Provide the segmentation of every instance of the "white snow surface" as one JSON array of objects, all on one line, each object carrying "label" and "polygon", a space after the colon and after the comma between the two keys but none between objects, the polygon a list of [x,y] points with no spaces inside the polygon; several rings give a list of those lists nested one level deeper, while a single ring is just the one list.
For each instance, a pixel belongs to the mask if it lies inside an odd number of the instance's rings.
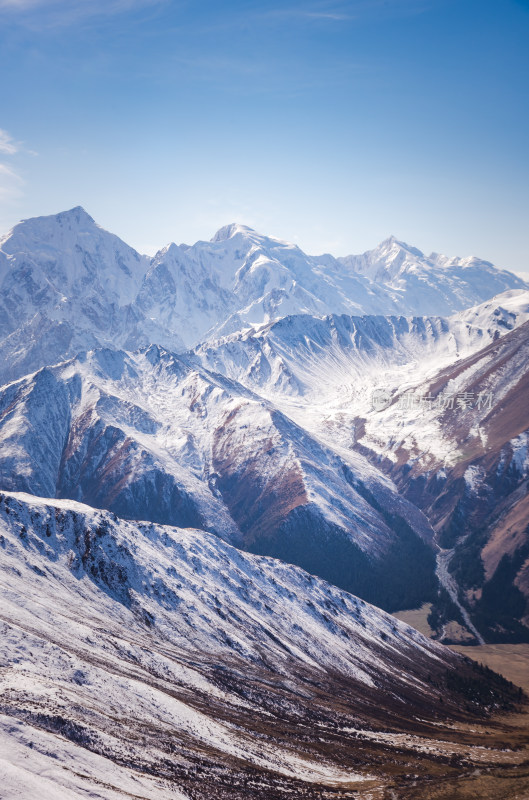
[{"label": "white snow surface", "polygon": [[[427,459],[431,456],[451,463],[457,456],[457,448],[451,438],[443,432],[439,413],[420,402],[411,403],[409,408],[390,402],[409,393],[418,401],[428,394],[428,385],[443,369],[479,352],[495,341],[529,321],[529,291],[516,290],[503,293],[486,302],[446,318],[435,316],[418,317],[372,316],[357,317],[331,315],[323,318],[295,316],[201,344],[194,352],[195,361],[240,383],[267,398],[297,423],[334,449],[350,450],[358,436],[374,451],[391,460],[396,449],[413,437],[415,449]],[[463,373],[443,393],[448,398],[464,391],[473,374],[484,368],[487,356]],[[374,392],[387,392],[388,408],[374,408]],[[506,392],[511,384],[507,382],[501,391]]]},{"label": "white snow surface", "polygon": [[218,334],[227,334],[294,314],[328,315],[341,314],[448,315],[507,290],[528,289],[521,279],[480,259],[449,259],[443,256],[428,256],[392,238],[366,254],[339,259],[329,255],[308,256],[295,245],[262,235],[242,225],[227,225],[208,242],[198,242],[193,246],[170,244],[151,258],[139,254],[115,236],[103,230],[80,206],[60,214],[23,221],[0,240],[0,365],[0,381],[7,381],[91,347],[106,346],[129,349],[154,343],[178,352]]},{"label": "white snow surface", "polygon": [[[379,555],[389,547],[393,534],[380,514],[355,488],[357,480],[377,494],[380,503],[404,516],[423,538],[430,539],[433,533],[415,507],[401,498],[390,480],[353,448],[357,439],[391,461],[402,446],[418,453],[425,464],[454,463],[458,448],[444,430],[439,412],[423,404],[413,402],[407,409],[394,402],[382,409],[373,409],[373,391],[384,390],[390,399],[409,395],[420,399],[439,370],[477,352],[529,319],[529,292],[515,291],[449,318],[363,317],[298,315],[220,338],[179,357],[153,346],[133,353],[100,349],[11,383],[0,391],[0,471],[4,488],[48,496],[65,496],[113,509],[121,515],[202,527],[236,544],[242,540],[239,524],[217,487],[220,479],[241,480],[251,467],[264,496],[294,482],[299,488],[295,503],[310,507],[328,523],[345,531],[362,550]],[[452,381],[443,394],[456,397],[476,372],[486,367],[486,355]],[[483,439],[485,435],[477,423],[475,434]],[[506,380],[503,393],[512,385]]]},{"label": "white snow surface", "polygon": [[[360,480],[386,509],[401,513],[422,538],[431,538],[432,531],[417,509],[399,496],[392,482],[362,456],[347,448],[347,438],[333,442],[322,427],[309,397],[299,417],[306,426],[297,425],[289,403],[276,403],[226,376],[203,368],[194,356],[184,359],[154,347],[132,353],[98,350],[17,380],[0,391],[0,472],[3,488],[41,495],[71,497],[98,507],[110,508],[123,516],[200,526],[237,545],[243,538],[238,522],[217,486],[219,480],[259,481],[262,502],[270,503],[274,492],[291,492],[292,482],[298,487],[294,504],[310,507],[315,515],[345,532],[363,551],[375,554],[386,551],[394,537],[381,512],[364,498],[355,485]],[[252,476],[243,478],[251,464]]]},{"label": "white snow surface", "polygon": [[[117,766],[116,755],[138,759],[142,748],[118,733],[115,721],[179,735],[183,741],[285,776],[337,784],[363,778],[334,764],[316,763],[289,747],[253,738],[235,723],[217,717],[208,703],[247,711],[253,701],[214,680],[212,668],[238,657],[246,664],[270,664],[286,686],[294,663],[321,674],[336,670],[359,686],[374,689],[381,680],[430,692],[413,673],[417,657],[443,661],[443,649],[386,614],[296,568],[237,551],[243,534],[218,485],[227,475],[235,485],[249,464],[265,498],[279,484],[328,524],[345,531],[364,553],[377,557],[391,545],[392,532],[376,505],[400,514],[423,539],[434,534],[419,511],[399,496],[392,481],[353,449],[357,441],[391,462],[403,448],[437,470],[457,462],[459,451],[433,406],[419,402],[403,408],[393,401],[408,394],[421,398],[439,371],[473,355],[529,320],[529,288],[520,279],[483,261],[424,254],[392,237],[361,257],[308,256],[295,246],[233,223],[220,230],[210,242],[167,246],[149,260],[97,225],[82,208],[23,222],[0,240],[0,462],[3,488],[29,490],[5,495],[0,514],[1,635],[0,694],[17,700],[18,716],[0,715],[0,770],[3,798],[115,798],[127,795],[186,800],[186,794],[129,766]],[[71,709],[81,708],[98,739],[99,752],[31,723],[33,711],[44,708],[66,719]],[[441,396],[459,396],[477,376],[487,375],[487,351],[451,379]],[[180,528],[122,519],[100,509],[113,502],[137,520],[157,507],[184,520]],[[529,469],[526,432],[510,441],[513,464],[523,476]],[[494,384],[499,404],[525,365],[523,354]],[[464,474],[469,493],[478,491],[482,473],[471,465]],[[472,434],[486,444],[485,409],[476,416]],[[409,663],[409,669],[393,675],[395,655]],[[388,397],[387,407],[373,407],[374,391]],[[73,500],[42,499],[59,495],[90,501],[93,508]],[[378,501],[370,504],[360,492],[361,485]],[[145,759],[161,757],[151,742]]]},{"label": "white snow surface", "polygon": [[[0,668],[0,695],[15,702],[0,718],[2,797],[27,797],[38,791],[55,800],[88,796],[113,800],[123,791],[146,798],[185,797],[185,793],[172,793],[144,771],[113,763],[158,760],[156,745],[139,742],[127,729],[156,730],[158,736],[182,737],[176,759],[183,760],[193,747],[206,747],[274,772],[306,781],[348,782],[369,777],[302,757],[293,746],[282,746],[251,735],[239,725],[216,717],[214,704],[251,710],[253,701],[228,688],[219,687],[213,677],[217,669],[242,657],[246,671],[274,668],[275,680],[289,685],[295,663],[324,674],[326,670],[337,671],[367,688],[389,680],[394,692],[409,684],[427,696],[431,688],[415,675],[418,656],[442,664],[448,656],[445,649],[389,615],[299,569],[274,560],[244,554],[206,532],[124,521],[73,501],[45,500],[20,493],[0,497],[0,626],[3,644]],[[33,721],[34,710],[44,718],[70,720],[86,732],[73,738]],[[397,654],[410,667],[394,675],[394,658]],[[253,714],[266,713],[257,704]]]}]

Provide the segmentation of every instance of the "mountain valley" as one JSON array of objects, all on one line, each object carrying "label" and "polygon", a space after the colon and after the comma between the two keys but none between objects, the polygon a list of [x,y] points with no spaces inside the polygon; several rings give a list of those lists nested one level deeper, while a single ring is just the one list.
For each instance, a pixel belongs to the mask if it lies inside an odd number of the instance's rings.
[{"label": "mountain valley", "polygon": [[[475,797],[521,800],[528,789],[527,699],[521,688],[472,660],[472,653],[529,643],[529,384],[529,286],[518,277],[478,259],[428,255],[391,237],[361,256],[308,256],[298,247],[233,223],[193,246],[170,244],[152,258],[138,254],[79,208],[22,222],[0,240],[0,559],[2,648],[0,654],[0,769],[6,800],[43,796],[58,800],[88,797],[199,800],[207,798],[361,798],[365,800],[446,800]],[[466,644],[463,656],[444,645]],[[407,624],[415,618],[428,637]]]}]

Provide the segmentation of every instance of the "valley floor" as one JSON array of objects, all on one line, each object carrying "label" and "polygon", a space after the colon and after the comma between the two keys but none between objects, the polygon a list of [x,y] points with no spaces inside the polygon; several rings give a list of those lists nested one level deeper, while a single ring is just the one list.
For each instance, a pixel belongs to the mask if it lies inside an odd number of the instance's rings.
[{"label": "valley floor", "polygon": [[[505,730],[505,748],[511,746],[511,737],[519,738],[521,747],[526,750],[526,755],[515,766],[502,765],[495,769],[484,771],[474,769],[470,770],[468,775],[461,775],[456,779],[440,776],[433,788],[424,785],[419,789],[411,786],[401,792],[393,789],[393,797],[401,800],[489,800],[529,800],[529,710],[524,713],[504,716],[502,721],[507,726]],[[475,646],[460,644],[450,645],[452,649],[488,667],[522,688],[529,695],[529,643],[519,644],[487,644]],[[431,606],[426,604],[418,609],[399,612],[396,617],[429,636],[432,632],[426,620]]]},{"label": "valley floor", "polygon": [[451,649],[470,657],[474,660],[489,667],[522,688],[529,694],[529,643],[522,643],[518,644],[488,644],[476,646],[452,645]]},{"label": "valley floor", "polygon": [[[529,696],[529,643],[511,644],[499,644],[467,645],[462,643],[450,645],[452,649],[488,667],[524,689]],[[431,636],[433,632],[428,624],[427,619],[431,606],[426,603],[421,608],[398,612],[393,616],[410,625],[426,636]]]}]

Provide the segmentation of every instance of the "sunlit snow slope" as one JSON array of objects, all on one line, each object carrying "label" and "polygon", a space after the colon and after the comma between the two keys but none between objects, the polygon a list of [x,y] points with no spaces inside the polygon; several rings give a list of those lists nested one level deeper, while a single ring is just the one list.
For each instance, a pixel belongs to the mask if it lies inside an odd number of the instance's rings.
[{"label": "sunlit snow slope", "polygon": [[[3,800],[41,796],[54,800],[78,798],[169,798],[352,797],[363,787],[392,785],[422,750],[416,769],[421,773],[426,762],[441,770],[452,754],[450,772],[457,775],[458,755],[464,735],[466,763],[484,761],[479,735],[480,715],[515,700],[515,691],[491,677],[484,678],[475,666],[373,607],[301,571],[271,560],[243,554],[210,534],[144,523],[130,523],[71,501],[46,501],[28,496],[1,493],[0,500],[0,567],[2,658],[0,666],[0,765]],[[474,720],[476,737],[462,731],[469,718]],[[489,739],[490,757],[497,746]]]},{"label": "sunlit snow slope", "polygon": [[409,600],[418,602],[435,590],[432,530],[422,513],[400,496],[391,481],[361,455],[325,440],[300,426],[269,401],[231,379],[197,365],[193,357],[183,358],[154,347],[134,353],[97,350],[50,368],[43,369],[0,390],[0,483],[5,489],[73,499],[111,510],[122,517],[205,529],[252,552],[283,558],[389,609],[402,608]]},{"label": "sunlit snow slope", "polygon": [[339,259],[329,255],[310,257],[296,246],[258,233],[242,225],[229,225],[219,231],[210,242],[199,242],[192,246],[171,244],[159,251],[153,259],[142,256],[112,234],[103,230],[81,207],[56,215],[25,220],[0,240],[0,383],[98,345],[132,349],[154,343],[178,352],[214,335],[230,333],[294,314],[326,315],[331,314],[448,314],[487,299],[505,290],[528,288],[520,279],[481,260],[426,256],[392,238],[367,254]]}]

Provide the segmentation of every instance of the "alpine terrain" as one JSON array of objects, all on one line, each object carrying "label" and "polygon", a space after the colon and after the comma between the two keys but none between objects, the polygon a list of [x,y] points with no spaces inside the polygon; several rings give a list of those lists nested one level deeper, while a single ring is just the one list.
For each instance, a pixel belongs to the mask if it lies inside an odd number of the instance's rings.
[{"label": "alpine terrain", "polygon": [[[470,797],[523,798],[529,790],[524,691],[502,677],[445,645],[529,642],[529,286],[518,277],[479,259],[428,255],[392,237],[364,255],[308,256],[298,247],[232,223],[207,242],[166,246],[152,258],[139,254],[78,208],[22,222],[0,240],[0,793],[3,798],[133,798],[197,800],[212,798],[359,798],[374,800]],[[391,614],[421,608],[428,620],[429,639]]]}]

